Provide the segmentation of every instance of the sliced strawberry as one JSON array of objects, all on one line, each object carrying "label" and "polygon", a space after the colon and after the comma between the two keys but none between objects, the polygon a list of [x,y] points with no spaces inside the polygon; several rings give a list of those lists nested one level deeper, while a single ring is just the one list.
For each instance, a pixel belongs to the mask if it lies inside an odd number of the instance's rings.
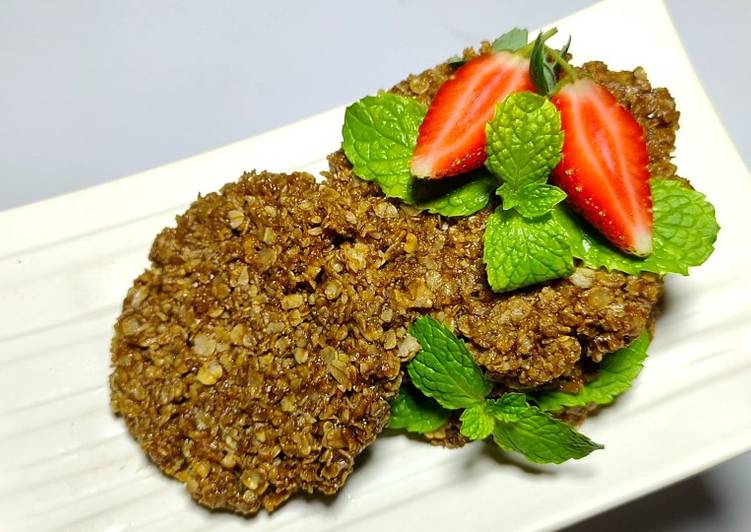
[{"label": "sliced strawberry", "polygon": [[420,127],[417,143],[411,162],[411,170],[414,176],[425,178],[439,178],[463,173],[481,167],[486,159],[485,148],[485,126],[493,117],[495,105],[503,100],[509,93],[534,89],[529,73],[529,60],[505,51],[479,56],[462,65],[439,89]]},{"label": "sliced strawberry", "polygon": [[622,107],[608,90],[590,80],[580,79],[562,89],[550,99],[560,111],[564,136],[563,153],[561,161],[553,173],[551,181],[568,193],[568,200],[579,213],[621,250],[639,256],[646,256],[652,252],[652,202],[649,184],[648,153],[642,128],[628,111]]}]

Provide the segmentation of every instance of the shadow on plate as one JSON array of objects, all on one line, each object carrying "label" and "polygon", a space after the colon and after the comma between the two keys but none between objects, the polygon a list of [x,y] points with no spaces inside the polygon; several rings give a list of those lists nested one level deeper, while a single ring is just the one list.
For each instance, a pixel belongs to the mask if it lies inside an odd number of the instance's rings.
[{"label": "shadow on plate", "polygon": [[705,479],[701,476],[694,476],[669,487],[618,507],[561,530],[561,532],[599,532],[605,530],[609,532],[658,531],[684,530],[690,523],[705,522],[708,516],[716,515],[720,510],[721,503],[713,494]]}]

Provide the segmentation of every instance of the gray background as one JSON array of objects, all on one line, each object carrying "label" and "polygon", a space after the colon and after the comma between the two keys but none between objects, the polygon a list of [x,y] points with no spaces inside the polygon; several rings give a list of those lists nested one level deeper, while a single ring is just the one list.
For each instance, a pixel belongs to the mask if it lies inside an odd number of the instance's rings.
[{"label": "gray background", "polygon": [[[239,140],[353,100],[437,62],[463,48],[515,25],[535,28],[595,2],[588,0],[563,1],[545,0],[480,1],[442,0],[218,2],[176,1],[58,1],[0,0],[0,210],[103,182]],[[696,69],[747,165],[751,162],[751,135],[747,126],[750,115],[746,95],[751,79],[747,58],[751,8],[750,1],[667,0],[668,7]],[[746,455],[688,480],[570,528],[569,532],[602,530],[721,531],[751,530],[751,455]]]}]

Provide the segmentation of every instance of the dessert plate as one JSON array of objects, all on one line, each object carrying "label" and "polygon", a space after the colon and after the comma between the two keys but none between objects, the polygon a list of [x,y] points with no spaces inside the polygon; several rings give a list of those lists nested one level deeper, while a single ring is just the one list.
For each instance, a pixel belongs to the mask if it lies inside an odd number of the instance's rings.
[{"label": "dessert plate", "polygon": [[456,451],[433,447],[401,436],[383,436],[359,459],[359,466],[339,497],[297,497],[274,514],[248,519],[226,513],[208,511],[193,503],[182,485],[163,476],[148,461],[108,406],[109,343],[114,321],[128,286],[147,264],[147,251],[156,233],[175,218],[199,192],[210,192],[248,169],[321,171],[325,166],[325,155],[339,147],[343,107],[274,131],[191,158],[90,189],[0,213],[0,513],[0,529],[19,531],[65,530],[152,531],[168,529],[229,531],[300,530],[369,530],[421,528],[434,530],[496,528],[525,531],[557,528],[669,484],[751,449],[748,407],[751,402],[751,284],[746,276],[749,262],[747,203],[751,197],[751,178],[702,89],[663,5],[651,0],[608,0],[555,23],[561,34],[575,35],[576,62],[599,57],[616,69],[644,65],[654,85],[670,87],[682,114],[676,157],[678,168],[714,203],[722,229],[714,256],[688,278],[669,277],[664,308],[646,367],[630,393],[586,422],[586,434],[607,446],[583,460],[550,467],[529,466],[478,442]]}]

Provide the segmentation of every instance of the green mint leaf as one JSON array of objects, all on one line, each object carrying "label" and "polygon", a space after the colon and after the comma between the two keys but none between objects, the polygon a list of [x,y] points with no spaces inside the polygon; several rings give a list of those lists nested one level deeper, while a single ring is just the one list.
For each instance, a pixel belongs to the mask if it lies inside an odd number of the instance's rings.
[{"label": "green mint leaf", "polygon": [[715,209],[702,194],[677,180],[661,179],[652,179],[650,183],[653,203],[653,254],[643,259],[624,254],[614,247],[592,227],[563,209],[556,216],[569,232],[571,245],[574,256],[582,260],[584,265],[595,268],[603,267],[631,274],[637,274],[644,271],[660,274],[675,273],[687,275],[689,267],[700,265],[712,254],[719,227],[715,218]]},{"label": "green mint leaf", "polygon": [[420,344],[421,350],[407,367],[412,383],[425,395],[433,398],[444,407],[450,409],[467,408],[482,402],[491,389],[491,385],[477,366],[463,341],[459,340],[446,326],[429,316],[424,316],[417,319],[410,328],[410,333]]},{"label": "green mint leaf", "polygon": [[579,459],[603,447],[576,431],[569,425],[556,419],[549,414],[528,404],[523,393],[507,393],[497,400],[490,401],[489,409],[497,420],[493,432],[493,437],[498,446],[505,450],[521,453],[529,460],[536,463],[561,463],[570,459]]},{"label": "green mint leaf", "polygon": [[401,199],[408,203],[413,203],[411,187],[413,179],[410,172],[410,162],[416,143],[419,127],[426,113],[425,107],[415,100],[387,93],[382,93],[376,96],[368,96],[346,108],[343,129],[343,149],[347,157],[352,164],[354,173],[362,179],[376,182],[387,196]]},{"label": "green mint leaf", "polygon": [[[526,29],[514,28],[494,40],[491,44],[491,52],[496,53],[502,51],[515,51],[528,43],[528,33]],[[463,65],[466,61],[461,55],[454,55],[446,61],[452,68],[457,68]]]},{"label": "green mint leaf", "polygon": [[719,227],[715,218],[715,210],[703,194],[690,188],[678,180],[652,179],[650,183],[653,198],[654,234],[654,248],[660,251],[645,259],[651,271],[688,274],[688,267],[702,264],[712,254]]},{"label": "green mint leaf", "polygon": [[540,93],[544,95],[549,95],[553,90],[556,84],[556,76],[553,67],[547,62],[546,57],[545,45],[542,39],[542,35],[538,34],[535,44],[530,56],[530,75],[534,84]]},{"label": "green mint leaf", "polygon": [[530,92],[522,92],[509,95],[496,109],[495,116],[486,126],[486,147],[487,155],[486,166],[494,174],[516,189],[534,183],[541,184],[546,182],[550,173],[560,160],[563,143],[563,135],[560,115],[554,105],[544,97]]},{"label": "green mint leaf", "polygon": [[567,407],[578,407],[593,404],[603,405],[611,403],[618,396],[628,389],[641,370],[647,355],[647,349],[650,339],[646,331],[628,346],[605,356],[599,366],[599,374],[597,378],[587,384],[578,392],[573,394],[557,391],[547,391],[537,394],[534,399],[540,408],[547,411],[559,411]]},{"label": "green mint leaf", "polygon": [[362,179],[376,182],[387,197],[398,198],[409,204],[417,204],[431,213],[449,217],[470,215],[484,208],[488,203],[497,184],[487,172],[479,171],[466,176],[432,182],[416,179],[411,174],[409,165],[415,147],[419,127],[426,112],[425,108],[415,100],[387,93],[382,93],[376,96],[369,96],[349,106],[346,111],[343,129],[343,151],[353,166],[354,173]]},{"label": "green mint leaf", "polygon": [[566,193],[561,189],[552,185],[535,183],[523,186],[520,188],[515,188],[508,183],[504,183],[496,192],[503,198],[503,209],[506,210],[514,209],[525,218],[537,218],[551,212],[553,208],[567,197]]},{"label": "green mint leaf", "polygon": [[550,214],[567,235],[568,241],[573,257],[581,259],[587,252],[584,241],[584,237],[585,231],[584,226],[585,222],[580,218],[565,204],[559,204],[554,207]]},{"label": "green mint leaf", "polygon": [[449,217],[468,216],[484,208],[489,202],[498,183],[496,179],[486,171],[480,170],[467,175],[436,181],[431,181],[415,179],[413,186],[413,195],[418,206],[433,214],[438,214]]},{"label": "green mint leaf", "polygon": [[532,220],[526,220],[513,211],[504,211],[499,208],[488,218],[485,231],[484,256],[489,284],[494,291],[503,292],[570,275],[575,268],[566,230],[553,215],[549,214]]},{"label": "green mint leaf", "polygon": [[433,432],[447,423],[450,414],[448,410],[444,409],[434,400],[419,393],[410,384],[402,384],[398,394],[391,402],[391,415],[387,428],[396,429],[404,429],[410,432],[422,433]]},{"label": "green mint leaf", "polygon": [[524,46],[528,43],[528,33],[526,29],[515,28],[505,33],[493,41],[491,45],[491,51],[496,52],[507,50],[510,51],[514,51]]},{"label": "green mint leaf", "polygon": [[460,430],[461,434],[472,440],[482,440],[488,437],[493,431],[495,424],[495,419],[488,409],[486,403],[481,403],[465,409],[460,418],[462,424]]}]

